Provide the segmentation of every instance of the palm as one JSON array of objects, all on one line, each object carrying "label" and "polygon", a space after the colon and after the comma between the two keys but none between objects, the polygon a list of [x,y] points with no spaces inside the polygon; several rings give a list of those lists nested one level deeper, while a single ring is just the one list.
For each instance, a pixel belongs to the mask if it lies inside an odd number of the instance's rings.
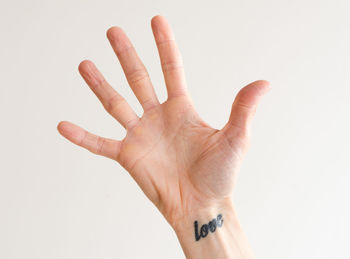
[{"label": "palm", "polygon": [[[210,127],[200,119],[186,98],[178,97],[159,106],[145,113],[138,124],[130,130],[121,145],[118,160],[131,174],[150,199],[161,208],[164,214],[174,215],[173,210],[180,208],[185,210],[196,202],[210,198],[217,199],[228,195],[232,186],[233,168],[237,157],[231,157],[231,149],[221,132]],[[219,171],[222,179],[218,175],[215,171]]]},{"label": "palm", "polygon": [[109,30],[107,35],[125,73],[131,88],[140,102],[144,110],[144,115],[140,119],[127,103],[106,81],[91,61],[85,61],[80,64],[79,71],[87,83],[101,101],[107,111],[127,129],[127,136],[121,141],[103,138],[92,134],[71,123],[65,122],[60,123],[58,128],[61,134],[74,143],[84,147],[93,152],[116,160],[129,172],[152,202],[156,205],[169,221],[173,221],[173,217],[180,217],[196,206],[227,198],[231,195],[236,173],[249,142],[249,124],[258,102],[259,97],[268,89],[268,81],[257,81],[243,88],[237,96],[232,108],[230,119],[222,130],[213,129],[200,118],[193,107],[191,99],[187,93],[181,58],[169,26],[163,17],[155,17],[152,21],[152,27],[158,48],[168,92],[168,100],[160,105],[147,73],[144,67],[127,37],[120,28],[114,27]]}]

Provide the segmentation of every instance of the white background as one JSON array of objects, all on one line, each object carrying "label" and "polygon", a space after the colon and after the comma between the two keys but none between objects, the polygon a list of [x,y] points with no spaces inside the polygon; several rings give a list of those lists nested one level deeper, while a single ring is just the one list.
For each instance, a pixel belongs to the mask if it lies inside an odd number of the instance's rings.
[{"label": "white background", "polygon": [[120,139],[125,133],[122,127],[109,116],[80,77],[77,68],[80,61],[87,58],[95,62],[110,82],[141,115],[141,108],[128,86],[118,62],[106,38],[106,30],[113,25],[121,26],[128,34],[148,69],[160,99],[164,101],[166,94],[150,24],[151,17],[158,14],[166,16],[171,24],[183,55],[190,93],[202,118],[218,129],[226,123],[234,97],[240,88],[259,78],[271,81],[272,89],[262,100],[253,123],[251,148],[243,163],[234,197],[241,222],[257,258],[275,259],[350,258],[349,241],[350,226],[349,113],[350,81],[349,76],[350,44],[349,29],[349,0],[299,0],[163,1],[108,0],[82,1],[1,1],[0,6],[0,155],[0,259],[108,258],[184,258],[174,232],[124,169],[115,162],[92,154],[70,143],[58,134],[56,126],[60,120],[70,120],[97,134]]}]

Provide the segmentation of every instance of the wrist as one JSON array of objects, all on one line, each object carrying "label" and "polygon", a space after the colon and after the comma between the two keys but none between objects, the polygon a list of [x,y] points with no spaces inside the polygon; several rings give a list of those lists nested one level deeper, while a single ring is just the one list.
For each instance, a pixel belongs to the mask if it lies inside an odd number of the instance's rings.
[{"label": "wrist", "polygon": [[185,254],[187,258],[240,258],[249,259],[254,258],[243,231],[240,224],[231,199],[227,199],[210,206],[195,209],[173,224],[171,225],[175,231]]},{"label": "wrist", "polygon": [[[220,201],[212,202],[208,204],[203,204],[195,206],[189,208],[184,212],[182,213],[181,217],[179,217],[175,220],[173,220],[170,224],[176,233],[185,231],[188,229],[188,225],[194,226],[195,221],[197,221],[197,224],[204,223],[204,222],[209,223],[209,220],[216,219],[219,214],[223,216],[223,214],[228,215],[228,214],[232,215],[235,212],[233,202],[231,198],[227,198]],[[220,216],[218,221],[221,221]]]}]

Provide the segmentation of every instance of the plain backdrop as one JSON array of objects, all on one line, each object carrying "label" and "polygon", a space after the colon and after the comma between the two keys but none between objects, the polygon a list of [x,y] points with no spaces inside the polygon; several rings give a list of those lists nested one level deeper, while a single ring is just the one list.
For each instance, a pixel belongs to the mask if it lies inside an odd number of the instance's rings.
[{"label": "plain backdrop", "polygon": [[272,89],[261,101],[253,123],[251,148],[243,163],[234,197],[241,222],[257,258],[276,259],[325,259],[350,259],[349,158],[350,107],[349,50],[350,2],[346,0],[254,0],[209,1],[161,0],[146,1],[126,0],[105,0],[9,1],[1,0],[0,7],[0,146],[0,258],[8,259],[133,258],[185,258],[174,232],[124,169],[114,161],[95,155],[72,144],[59,135],[55,127],[61,119],[72,121],[94,133],[121,140],[125,133],[122,127],[106,112],[79,75],[77,67],[84,58],[94,61],[110,82],[132,105],[140,115],[142,110],[127,84],[119,64],[106,37],[106,30],[115,24],[125,30],[148,69],[160,99],[164,102],[166,95],[157,52],[150,26],[151,17],[158,14],[166,16],[172,26],[184,60],[189,89],[199,114],[212,126],[219,129],[226,123],[234,97],[240,88],[255,80],[264,79],[271,81]]}]

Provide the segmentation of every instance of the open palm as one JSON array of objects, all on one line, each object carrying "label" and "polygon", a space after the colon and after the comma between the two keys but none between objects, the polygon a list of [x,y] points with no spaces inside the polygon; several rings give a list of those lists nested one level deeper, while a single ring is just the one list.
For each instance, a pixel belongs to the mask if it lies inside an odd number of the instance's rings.
[{"label": "open palm", "polygon": [[107,36],[120,62],[131,88],[144,109],[143,117],[138,117],[122,96],[117,93],[107,82],[91,61],[83,61],[79,66],[79,71],[84,79],[103,104],[106,109],[127,131],[126,137],[121,141],[99,137],[69,122],[61,122],[58,126],[59,132],[69,140],[97,154],[112,158],[121,164],[135,180],[147,196],[158,208],[172,226],[180,218],[197,208],[201,208],[222,202],[231,197],[237,173],[241,162],[249,146],[249,133],[250,123],[261,96],[270,89],[269,82],[262,80],[255,81],[240,90],[233,104],[230,118],[223,129],[218,130],[211,127],[201,119],[195,110],[191,99],[187,92],[181,56],[175,42],[173,34],[165,18],[161,16],[155,16],[152,20],[152,29],[158,49],[168,94],[168,99],[160,105],[147,72],[129,40],[120,27],[112,27],[107,32]]}]

